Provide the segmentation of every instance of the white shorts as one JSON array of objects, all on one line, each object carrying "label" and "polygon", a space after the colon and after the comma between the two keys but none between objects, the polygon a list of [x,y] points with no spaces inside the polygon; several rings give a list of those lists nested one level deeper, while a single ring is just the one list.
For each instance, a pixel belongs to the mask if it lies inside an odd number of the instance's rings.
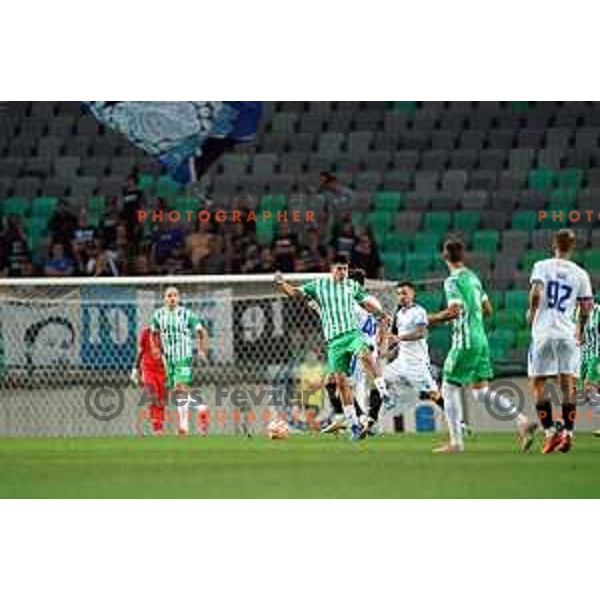
[{"label": "white shorts", "polygon": [[405,383],[419,393],[438,392],[438,387],[432,373],[429,361],[410,360],[400,356],[384,368],[383,373],[385,381],[391,385]]},{"label": "white shorts", "polygon": [[547,338],[532,341],[529,352],[528,359],[528,373],[529,377],[546,377],[555,376],[561,374],[569,374],[578,377],[580,366],[580,350],[574,339],[553,339]]}]

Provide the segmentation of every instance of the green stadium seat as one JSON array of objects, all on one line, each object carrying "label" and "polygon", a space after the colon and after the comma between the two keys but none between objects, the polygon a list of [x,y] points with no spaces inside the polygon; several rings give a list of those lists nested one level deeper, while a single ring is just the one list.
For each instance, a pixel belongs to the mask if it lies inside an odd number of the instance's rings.
[{"label": "green stadium seat", "polygon": [[356,230],[362,229],[367,226],[368,213],[364,213],[355,211],[353,211],[352,216],[352,222],[355,229]]},{"label": "green stadium seat", "polygon": [[478,228],[481,218],[479,212],[475,211],[460,211],[455,214],[453,228],[459,231],[469,232],[473,231]]},{"label": "green stadium seat", "polygon": [[274,238],[275,230],[272,220],[262,221],[264,220],[259,220],[256,224],[256,235],[257,243],[261,246],[267,246],[271,244]]},{"label": "green stadium seat", "polygon": [[432,256],[439,254],[442,237],[438,232],[425,230],[423,231],[419,231],[415,233],[412,246],[415,253],[420,254],[428,254]]},{"label": "green stadium seat", "polygon": [[505,310],[517,313],[525,313],[529,304],[529,292],[524,290],[508,290],[505,295]]},{"label": "green stadium seat", "polygon": [[493,309],[495,312],[500,310],[504,307],[505,303],[504,294],[503,292],[495,291],[487,291],[487,294]]},{"label": "green stadium seat", "polygon": [[397,279],[401,278],[403,274],[404,258],[402,254],[395,252],[382,252],[381,257],[384,267],[385,277],[389,279]]},{"label": "green stadium seat", "polygon": [[30,206],[29,200],[24,198],[16,197],[12,197],[14,198],[9,198],[0,203],[0,207],[2,208],[2,214],[5,216],[14,215],[18,215],[22,217],[26,216],[29,212]]},{"label": "green stadium seat", "polygon": [[515,229],[528,230],[532,230],[536,228],[538,224],[538,215],[536,211],[519,211],[514,214],[512,221],[512,228]]},{"label": "green stadium seat", "polygon": [[171,177],[167,175],[165,176],[161,176],[158,180],[156,188],[156,194],[160,197],[171,200],[177,196],[182,190],[182,186],[171,178]]},{"label": "green stadium seat", "polygon": [[410,113],[414,113],[417,109],[417,101],[394,101],[393,105],[395,109]]},{"label": "green stadium seat", "polygon": [[432,232],[436,232],[442,235],[449,229],[451,221],[451,212],[430,212],[425,215],[424,224],[424,230]]},{"label": "green stadium seat", "polygon": [[536,249],[532,250],[526,251],[522,258],[521,264],[523,271],[530,272],[532,268],[535,263],[548,257],[547,251],[540,249]]},{"label": "green stadium seat", "polygon": [[517,331],[516,336],[516,340],[515,345],[519,348],[527,348],[530,346],[531,338],[530,328],[522,328]]},{"label": "green stadium seat", "polygon": [[444,356],[448,353],[451,343],[451,327],[447,326],[437,326],[429,329],[428,334],[428,341],[432,350]]},{"label": "green stadium seat", "polygon": [[396,212],[403,207],[403,196],[401,192],[387,191],[381,191],[374,194],[374,198],[375,210],[380,211]]},{"label": "green stadium seat", "polygon": [[405,256],[405,265],[404,272],[407,278],[417,283],[422,280],[426,279],[433,262],[432,256],[429,254],[415,253],[410,253]]},{"label": "green stadium seat", "polygon": [[509,351],[514,347],[516,340],[516,333],[511,329],[506,329],[498,328],[493,331],[489,337],[490,350],[493,357],[498,358],[506,357]]},{"label": "green stadium seat", "polygon": [[556,172],[550,169],[545,169],[536,169],[531,171],[529,175],[529,188],[536,190],[547,190],[552,188],[556,180]]},{"label": "green stadium seat", "polygon": [[389,232],[393,222],[393,214],[387,211],[374,211],[368,215],[367,224],[372,227],[373,233],[378,241],[384,239],[386,234]]},{"label": "green stadium seat", "polygon": [[523,112],[529,109],[530,105],[530,101],[511,101],[510,104],[511,109],[515,112]]},{"label": "green stadium seat", "polygon": [[32,217],[41,216],[50,216],[54,211],[58,202],[58,199],[54,197],[36,197],[32,202]]},{"label": "green stadium seat", "polygon": [[497,230],[486,229],[477,231],[474,232],[471,239],[472,249],[474,251],[483,253],[487,255],[495,255],[498,247],[500,234]]},{"label": "green stadium seat", "polygon": [[145,192],[149,193],[153,191],[155,187],[156,182],[154,176],[150,174],[141,174],[138,179],[138,187]]},{"label": "green stadium seat", "polygon": [[394,231],[388,232],[382,242],[382,247],[385,252],[399,252],[404,253],[408,252],[410,244],[409,237],[404,233]]},{"label": "green stadium seat", "polygon": [[579,169],[567,169],[569,170],[564,170],[557,173],[557,185],[559,188],[563,188],[572,190],[576,190],[580,189],[584,176],[583,170]]},{"label": "green stadium seat", "polygon": [[287,201],[285,195],[267,195],[263,197],[261,204],[261,209],[264,211],[269,211],[274,214],[278,211],[286,210],[287,206]]},{"label": "green stadium seat", "polygon": [[600,249],[591,249],[583,252],[583,263],[586,268],[593,271],[600,270]]},{"label": "green stadium seat", "polygon": [[88,205],[89,210],[91,215],[98,217],[104,214],[106,206],[106,200],[104,196],[93,196],[89,198]]},{"label": "green stadium seat", "polygon": [[197,213],[199,209],[199,203],[198,199],[192,198],[182,198],[180,197],[175,200],[173,204],[173,209],[179,212],[182,216],[182,221],[187,219],[186,211],[191,211]]},{"label": "green stadium seat", "polygon": [[417,296],[416,302],[421,305],[429,312],[434,312],[440,310],[442,306],[444,299],[442,292],[419,292]]}]

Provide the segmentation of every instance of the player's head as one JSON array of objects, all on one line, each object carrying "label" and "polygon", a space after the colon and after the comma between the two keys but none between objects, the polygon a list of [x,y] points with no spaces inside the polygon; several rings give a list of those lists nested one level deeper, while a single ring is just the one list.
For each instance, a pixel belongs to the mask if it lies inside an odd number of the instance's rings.
[{"label": "player's head", "polygon": [[362,269],[354,268],[356,269],[350,269],[349,272],[348,277],[352,280],[356,281],[358,283],[362,286],[364,286],[366,277],[365,275],[365,271]]},{"label": "player's head", "polygon": [[175,287],[169,287],[166,291],[164,296],[165,304],[168,308],[174,308],[178,306],[180,298],[179,290]]},{"label": "player's head", "polygon": [[576,246],[576,237],[572,230],[566,229],[562,229],[555,233],[553,240],[553,250],[557,256],[568,256],[572,253]]},{"label": "player's head", "polygon": [[339,254],[334,257],[330,264],[330,267],[332,275],[335,280],[340,281],[345,280],[348,276],[349,266],[347,256]]},{"label": "player's head", "polygon": [[442,257],[445,262],[450,265],[455,265],[462,264],[465,259],[465,251],[466,251],[464,242],[460,239],[456,238],[451,238],[446,240],[443,247]]},{"label": "player's head", "polygon": [[414,303],[415,297],[415,287],[413,283],[409,281],[402,281],[398,283],[396,290],[397,290],[397,297],[399,305],[403,307],[409,306]]}]

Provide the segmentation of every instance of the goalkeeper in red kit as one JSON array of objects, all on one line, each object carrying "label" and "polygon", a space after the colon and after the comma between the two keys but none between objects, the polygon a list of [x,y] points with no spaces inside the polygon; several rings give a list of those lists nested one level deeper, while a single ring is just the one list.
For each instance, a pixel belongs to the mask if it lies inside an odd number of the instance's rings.
[{"label": "goalkeeper in red kit", "polygon": [[[135,385],[141,385],[144,389],[144,396],[149,395],[152,399],[150,410],[150,415],[152,430],[155,435],[163,435],[165,421],[166,375],[162,354],[155,349],[160,348],[159,334],[153,333],[150,327],[144,327],[140,335],[137,361],[130,377]],[[152,339],[155,335],[154,344]]]}]

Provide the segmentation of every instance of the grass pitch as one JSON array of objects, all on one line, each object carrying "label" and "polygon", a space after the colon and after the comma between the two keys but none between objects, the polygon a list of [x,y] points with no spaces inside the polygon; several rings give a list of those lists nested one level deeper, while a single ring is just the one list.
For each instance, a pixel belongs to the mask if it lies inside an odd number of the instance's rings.
[{"label": "grass pitch", "polygon": [[339,439],[313,436],[296,436],[286,441],[273,442],[263,438],[250,439],[227,437],[198,438],[42,439],[0,439],[0,497],[6,498],[600,498],[600,440],[581,432],[571,454],[542,456],[538,447],[529,455],[517,454],[513,436],[506,434],[483,434],[469,441],[465,455],[431,455],[431,448],[442,440],[440,436],[419,435],[387,436],[352,445],[345,437]]}]

